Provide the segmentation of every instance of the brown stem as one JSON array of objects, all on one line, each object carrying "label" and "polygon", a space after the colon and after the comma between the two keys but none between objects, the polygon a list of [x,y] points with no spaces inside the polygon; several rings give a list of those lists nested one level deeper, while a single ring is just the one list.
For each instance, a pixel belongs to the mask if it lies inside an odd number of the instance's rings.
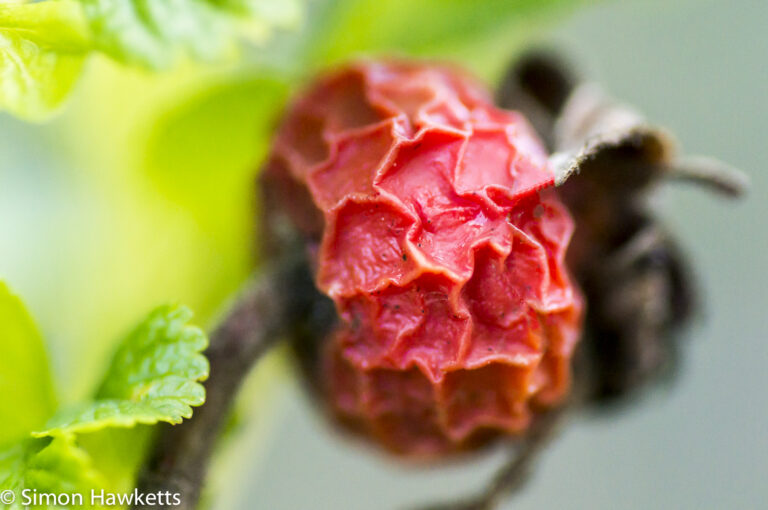
[{"label": "brown stem", "polygon": [[[193,510],[197,505],[214,446],[243,380],[257,361],[277,340],[291,335],[299,324],[306,326],[317,315],[318,305],[325,302],[315,287],[306,263],[302,257],[296,257],[262,270],[252,281],[220,325],[211,333],[210,346],[206,352],[210,365],[210,377],[205,384],[207,394],[206,403],[195,410],[192,418],[179,425],[162,427],[139,478],[138,489],[141,494],[170,492],[180,494],[181,504],[174,506],[151,506],[155,510],[159,508],[173,508],[177,510]],[[135,510],[149,510],[149,506],[136,505]],[[316,330],[321,331],[326,325],[317,323]]]},{"label": "brown stem", "polygon": [[745,194],[750,182],[746,175],[727,164],[713,158],[698,156],[688,156],[677,161],[667,167],[665,174],[670,179],[691,182],[705,186],[727,197],[736,198]]},{"label": "brown stem", "polygon": [[504,465],[499,470],[488,485],[476,496],[467,500],[446,502],[421,508],[420,510],[491,510],[497,506],[503,498],[510,495],[523,487],[535,461],[543,450],[556,435],[558,428],[566,411],[566,406],[540,415],[535,424],[522,441],[512,458]]}]

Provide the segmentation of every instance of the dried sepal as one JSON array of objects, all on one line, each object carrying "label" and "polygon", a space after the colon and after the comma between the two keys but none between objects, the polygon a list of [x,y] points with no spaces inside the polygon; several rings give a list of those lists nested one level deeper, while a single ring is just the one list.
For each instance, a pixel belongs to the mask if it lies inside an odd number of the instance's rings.
[{"label": "dried sepal", "polygon": [[512,67],[499,94],[504,106],[532,114],[540,127],[552,153],[550,164],[555,172],[561,195],[576,219],[576,229],[567,260],[588,298],[587,327],[584,358],[591,369],[581,371],[583,380],[589,379],[596,403],[630,394],[666,366],[670,366],[676,349],[670,335],[685,322],[694,307],[694,294],[687,264],[672,237],[667,234],[654,216],[646,198],[661,183],[675,180],[696,182],[729,197],[739,196],[746,187],[746,178],[725,164],[711,158],[681,156],[676,140],[666,129],[653,125],[634,109],[612,99],[595,84],[581,82],[557,57],[537,51],[524,57]]}]

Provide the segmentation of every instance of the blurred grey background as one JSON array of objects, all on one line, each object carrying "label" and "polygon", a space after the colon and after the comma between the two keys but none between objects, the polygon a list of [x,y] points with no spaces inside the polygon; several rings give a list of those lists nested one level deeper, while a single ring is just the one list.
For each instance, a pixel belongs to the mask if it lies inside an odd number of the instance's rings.
[{"label": "blurred grey background", "polygon": [[[541,41],[554,43],[615,95],[638,107],[649,119],[676,132],[686,152],[714,155],[745,170],[752,177],[752,190],[746,201],[736,204],[714,197],[699,189],[670,186],[659,199],[659,214],[678,235],[699,276],[705,309],[687,335],[682,372],[673,386],[658,389],[629,408],[611,414],[576,417],[544,455],[527,488],[503,506],[520,510],[548,508],[631,509],[768,509],[768,298],[768,202],[768,3],[764,0],[679,0],[674,2],[627,0],[607,2],[583,9],[541,36]],[[465,464],[425,471],[407,467],[332,434],[310,407],[298,386],[292,382],[276,395],[284,412],[266,445],[247,430],[236,446],[237,469],[228,469],[219,485],[223,495],[214,506],[226,509],[392,509],[466,494],[481,486],[503,459],[499,453]]]}]

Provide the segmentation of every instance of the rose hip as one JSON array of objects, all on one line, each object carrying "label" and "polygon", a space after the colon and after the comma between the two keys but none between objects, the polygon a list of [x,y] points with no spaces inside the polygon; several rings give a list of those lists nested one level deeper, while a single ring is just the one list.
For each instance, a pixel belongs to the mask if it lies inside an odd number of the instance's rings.
[{"label": "rose hip", "polygon": [[439,65],[397,61],[356,62],[314,82],[289,108],[278,131],[262,181],[270,203],[279,205],[268,216],[284,214],[308,243],[318,288],[335,302],[340,323],[323,344],[316,361],[321,394],[338,420],[395,452],[417,457],[432,456],[470,448],[498,435],[524,433],[535,411],[558,404],[569,391],[572,355],[581,329],[582,298],[566,271],[564,258],[573,228],[571,217],[555,194],[545,149],[522,114],[493,107],[488,91],[460,71]]}]

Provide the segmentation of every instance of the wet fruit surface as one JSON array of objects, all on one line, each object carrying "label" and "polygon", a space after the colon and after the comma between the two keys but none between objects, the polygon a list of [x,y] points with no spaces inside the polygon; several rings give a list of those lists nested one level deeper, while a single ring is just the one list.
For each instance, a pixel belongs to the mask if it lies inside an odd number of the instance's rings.
[{"label": "wet fruit surface", "polygon": [[431,456],[470,447],[501,433],[522,433],[536,410],[556,404],[568,393],[571,357],[579,335],[582,299],[566,273],[564,257],[574,224],[551,188],[554,180],[542,145],[521,114],[494,108],[485,89],[457,70],[432,65],[391,62],[359,62],[316,81],[289,109],[280,128],[263,179],[265,188],[308,242],[314,260],[317,286],[335,301],[340,320],[338,328],[324,343],[319,358],[322,392],[337,418],[392,450],[412,456]]}]

